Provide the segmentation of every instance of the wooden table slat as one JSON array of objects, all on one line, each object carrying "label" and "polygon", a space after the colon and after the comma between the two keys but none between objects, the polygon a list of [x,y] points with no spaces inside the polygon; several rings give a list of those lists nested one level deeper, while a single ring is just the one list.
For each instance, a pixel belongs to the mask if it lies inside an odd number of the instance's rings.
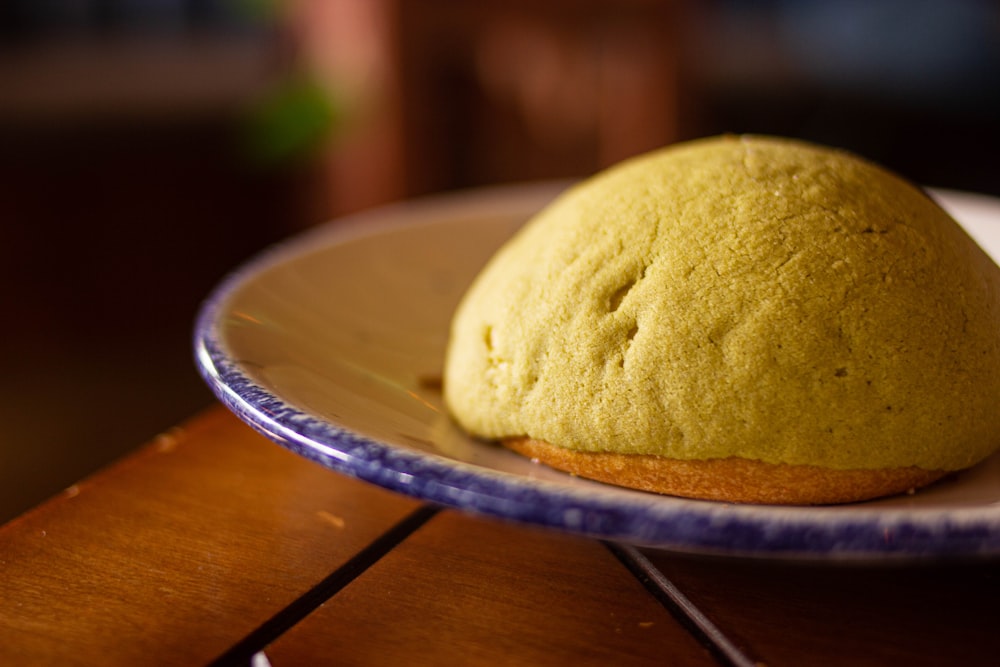
[{"label": "wooden table slat", "polygon": [[653,550],[643,550],[649,560],[731,639],[745,652],[771,667],[786,665],[881,667],[888,665],[985,667],[1000,664],[1000,607],[1000,564],[995,562],[931,563],[835,564],[689,557]]},{"label": "wooden table slat", "polygon": [[295,599],[418,506],[416,502],[328,471],[265,440],[220,407],[166,435],[114,466],[0,528],[0,664],[150,664],[199,664],[213,659]]},{"label": "wooden table slat", "polygon": [[[274,665],[330,663],[345,665],[528,664],[717,665],[716,657],[599,541],[445,511],[431,513],[417,501],[332,473],[265,440],[218,406],[0,529],[0,664],[203,664],[259,641]],[[692,557],[643,548],[640,552],[744,655],[772,667],[788,665],[995,665],[1000,654],[995,601],[1000,595],[1000,563],[853,565]]]},{"label": "wooden table slat", "polygon": [[438,515],[265,651],[273,665],[304,664],[319,658],[340,665],[369,666],[398,664],[415,665],[640,665],[661,664],[700,667],[718,664],[711,656],[600,542],[445,511]]}]

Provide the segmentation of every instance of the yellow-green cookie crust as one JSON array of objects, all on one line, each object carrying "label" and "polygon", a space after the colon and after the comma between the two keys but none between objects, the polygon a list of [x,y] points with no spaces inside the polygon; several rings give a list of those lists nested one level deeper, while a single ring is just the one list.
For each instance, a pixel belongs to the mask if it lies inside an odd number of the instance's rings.
[{"label": "yellow-green cookie crust", "polygon": [[1000,269],[939,206],[921,191],[880,167],[845,153],[790,140],[726,136],[680,144],[627,161],[572,188],[534,218],[494,256],[470,288],[453,319],[444,375],[445,402],[457,422],[474,435],[491,439],[525,436],[581,451],[650,454],[686,460],[731,457],[844,469],[917,466],[931,470],[958,470],[978,462],[1000,447]]}]

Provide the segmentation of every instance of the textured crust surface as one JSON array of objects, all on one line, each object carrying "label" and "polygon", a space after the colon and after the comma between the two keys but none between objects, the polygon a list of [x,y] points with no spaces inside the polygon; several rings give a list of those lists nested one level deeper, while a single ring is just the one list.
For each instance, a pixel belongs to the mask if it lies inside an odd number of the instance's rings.
[{"label": "textured crust surface", "polygon": [[712,139],[673,146],[612,168],[570,190],[532,220],[484,267],[456,312],[446,359],[443,390],[449,412],[466,431],[486,439],[526,436],[574,450],[697,460],[737,458],[831,469],[963,469],[983,460],[1000,446],[1000,269],[946,213],[918,189],[876,166],[841,153],[789,141],[748,137]]},{"label": "textured crust surface", "polygon": [[772,464],[734,457],[710,460],[680,460],[657,456],[574,451],[545,442],[528,438],[504,439],[503,444],[514,451],[557,469],[595,480],[626,487],[683,497],[743,503],[811,505],[860,501],[903,492],[930,484],[945,475],[948,471],[930,471],[915,467],[906,467],[875,470],[838,470],[806,465]]}]

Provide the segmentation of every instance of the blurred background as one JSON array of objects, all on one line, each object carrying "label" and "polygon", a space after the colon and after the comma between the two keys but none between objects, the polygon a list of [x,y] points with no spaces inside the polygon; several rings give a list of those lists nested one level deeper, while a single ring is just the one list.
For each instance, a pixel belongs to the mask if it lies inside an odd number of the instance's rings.
[{"label": "blurred background", "polygon": [[214,402],[191,361],[190,334],[198,304],[226,272],[275,240],[338,216],[390,201],[488,184],[584,176],[631,155],[684,139],[726,132],[760,132],[799,137],[855,150],[925,185],[1000,194],[1000,5],[987,0],[485,0],[0,0],[0,360],[0,522],[14,516]]}]

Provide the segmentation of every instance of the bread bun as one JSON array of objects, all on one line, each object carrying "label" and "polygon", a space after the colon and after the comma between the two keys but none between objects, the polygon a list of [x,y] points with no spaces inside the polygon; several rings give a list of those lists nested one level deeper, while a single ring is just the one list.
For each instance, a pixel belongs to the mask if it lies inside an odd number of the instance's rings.
[{"label": "bread bun", "polygon": [[981,461],[1000,445],[1000,270],[950,217],[922,191],[880,167],[846,153],[794,141],[763,137],[719,137],[678,145],[622,163],[574,187],[541,212],[497,253],[471,286],[453,319],[444,375],[445,401],[454,419],[474,436],[501,441],[546,464],[605,482],[683,496],[740,502],[821,503],[861,500],[914,488]]}]

